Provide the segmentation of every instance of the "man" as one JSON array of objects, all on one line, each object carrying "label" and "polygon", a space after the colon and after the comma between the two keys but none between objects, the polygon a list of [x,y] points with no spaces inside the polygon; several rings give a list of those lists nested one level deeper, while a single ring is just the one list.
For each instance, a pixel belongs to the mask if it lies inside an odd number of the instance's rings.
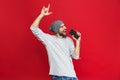
[{"label": "man", "polygon": [[[72,58],[77,59],[79,59],[80,51],[80,41],[81,37],[80,37],[77,39],[73,37],[74,40],[76,40],[76,46],[74,49],[74,44],[71,38],[67,37],[66,34],[66,29],[67,29],[63,22],[60,20],[58,20],[54,22],[50,25],[50,31],[54,32],[55,34],[56,35],[52,35],[44,33],[39,27],[38,28],[40,22],[44,16],[47,16],[53,13],[51,12],[49,12],[50,5],[49,4],[47,8],[45,7],[42,8],[41,13],[35,20],[32,24],[30,28],[33,33],[38,39],[39,40],[45,45],[47,52],[49,60],[50,70],[49,75],[53,76],[52,77],[52,80],[78,80],[76,76],[76,75],[73,64],[72,59]],[[79,36],[81,36],[80,33],[77,32]]]}]

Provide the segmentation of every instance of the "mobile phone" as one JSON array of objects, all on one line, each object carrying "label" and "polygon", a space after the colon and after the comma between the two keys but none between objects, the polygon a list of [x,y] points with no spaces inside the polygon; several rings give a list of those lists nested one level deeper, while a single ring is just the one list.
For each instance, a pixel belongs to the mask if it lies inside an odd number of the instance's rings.
[{"label": "mobile phone", "polygon": [[71,36],[72,35],[77,39],[80,37],[75,30],[71,29],[70,32]]}]

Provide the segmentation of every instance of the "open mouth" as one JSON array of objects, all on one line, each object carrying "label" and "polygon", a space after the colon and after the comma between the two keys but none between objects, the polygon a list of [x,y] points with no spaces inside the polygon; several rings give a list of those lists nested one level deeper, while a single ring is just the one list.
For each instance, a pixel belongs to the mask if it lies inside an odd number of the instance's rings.
[{"label": "open mouth", "polygon": [[66,30],[64,30],[62,31],[66,33]]}]

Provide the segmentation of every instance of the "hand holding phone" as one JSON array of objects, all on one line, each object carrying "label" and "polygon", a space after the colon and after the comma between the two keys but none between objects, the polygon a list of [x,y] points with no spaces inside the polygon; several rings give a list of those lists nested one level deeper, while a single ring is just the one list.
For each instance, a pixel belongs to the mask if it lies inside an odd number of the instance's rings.
[{"label": "hand holding phone", "polygon": [[80,37],[75,30],[71,29],[70,32],[71,36],[72,35],[77,39]]}]

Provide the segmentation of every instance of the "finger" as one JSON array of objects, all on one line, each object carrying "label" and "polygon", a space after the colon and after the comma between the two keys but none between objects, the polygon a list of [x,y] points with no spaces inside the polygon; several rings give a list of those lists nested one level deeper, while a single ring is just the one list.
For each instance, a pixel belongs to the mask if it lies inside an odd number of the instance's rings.
[{"label": "finger", "polygon": [[53,12],[49,12],[48,15],[51,15],[52,13]]},{"label": "finger", "polygon": [[75,41],[77,39],[72,35],[72,37]]},{"label": "finger", "polygon": [[44,5],[42,9],[45,9],[45,7]]},{"label": "finger", "polygon": [[49,12],[49,15],[53,13],[51,12]]},{"label": "finger", "polygon": [[45,11],[45,6],[43,6],[42,11]]},{"label": "finger", "polygon": [[50,4],[48,4],[48,11],[50,7]]}]

